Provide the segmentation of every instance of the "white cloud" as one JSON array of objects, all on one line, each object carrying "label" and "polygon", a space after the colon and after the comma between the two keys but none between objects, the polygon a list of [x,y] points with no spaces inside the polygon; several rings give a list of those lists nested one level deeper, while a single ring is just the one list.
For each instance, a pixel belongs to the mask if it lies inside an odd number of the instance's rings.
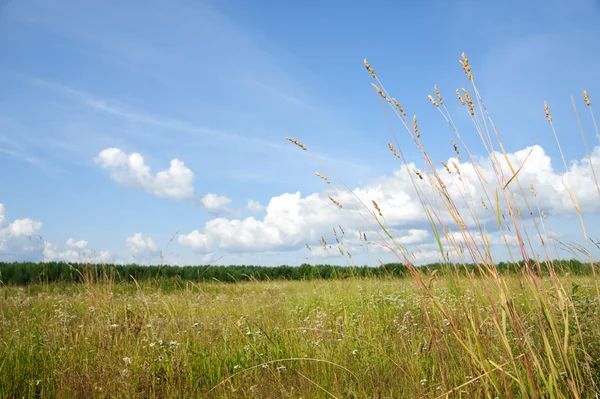
[{"label": "white cloud", "polygon": [[[298,249],[308,242],[314,247],[322,235],[333,238],[331,228],[340,224],[348,231],[380,231],[373,219],[349,192],[329,193],[345,207],[341,211],[329,199],[326,193],[316,193],[303,197],[298,193],[293,194],[287,193],[272,198],[265,210],[267,214],[261,219],[251,217],[240,219],[215,218],[205,223],[204,227],[179,236],[179,244],[203,253],[218,251],[233,252],[254,252]],[[584,213],[600,213],[600,203],[589,160],[585,159],[572,163],[567,173],[554,171],[550,157],[538,145],[507,155],[515,170],[529,157],[518,175],[518,179],[525,192],[525,197],[534,209],[536,204],[547,214],[570,214],[576,211],[562,182],[572,191]],[[368,185],[355,189],[354,193],[372,210],[372,200],[377,201],[384,215],[384,225],[390,228],[399,244],[408,246],[417,244],[429,239],[429,223],[412,183],[409,173],[414,174],[415,165],[411,164]],[[457,163],[462,173],[458,176],[453,167],[451,176],[442,166],[437,171],[455,202],[457,208],[467,225],[474,226],[475,221],[469,211],[474,208],[480,223],[488,223],[488,228],[496,229],[495,192],[499,188],[502,213],[508,214],[502,201],[502,187],[510,178],[512,174],[502,154],[496,154],[503,176],[499,180],[490,159],[478,159],[479,171],[490,185],[484,189],[478,177],[478,172],[471,163],[450,159],[447,164]],[[424,198],[434,205],[445,223],[454,223],[441,202],[442,198],[436,188],[431,186],[431,181],[415,178]],[[512,180],[510,187],[523,213],[527,213],[523,196],[518,189],[517,180]],[[600,147],[595,147],[591,157],[596,173],[600,173]],[[502,245],[504,241],[490,234],[490,245]],[[529,189],[530,184],[534,186],[538,195],[535,199]],[[482,197],[486,201],[487,210],[481,203]],[[377,239],[369,232],[371,240]],[[472,198],[468,202],[462,198]]]},{"label": "white cloud", "polygon": [[183,162],[177,159],[171,160],[169,168],[159,172],[153,177],[149,166],[145,164],[143,156],[138,153],[127,154],[118,148],[108,148],[101,151],[94,159],[94,161],[109,172],[110,177],[118,183],[127,187],[134,188],[140,187],[150,194],[160,197],[164,197],[176,199],[190,199],[194,193],[194,173],[185,166]]},{"label": "white cloud", "polygon": [[207,193],[200,201],[201,205],[208,211],[214,214],[225,213],[229,211],[227,207],[232,201],[231,199],[225,196],[217,195],[218,194]]},{"label": "white cloud", "polygon": [[43,242],[39,234],[42,223],[28,218],[15,220],[10,223],[6,215],[6,210],[4,205],[0,203],[0,258],[4,258],[12,260],[32,260],[39,256],[43,248]]},{"label": "white cloud", "polygon": [[72,238],[69,238],[66,243],[66,246],[70,248],[84,249],[87,247],[88,243],[87,241],[83,240],[81,240],[77,241]]},{"label": "white cloud", "polygon": [[127,247],[131,253],[136,254],[150,254],[156,252],[157,248],[152,238],[148,237],[144,237],[141,233],[136,233],[130,237],[126,237],[126,243]]},{"label": "white cloud", "polygon": [[247,208],[253,213],[257,213],[261,212],[266,208],[257,201],[253,200],[249,200],[247,204]]}]

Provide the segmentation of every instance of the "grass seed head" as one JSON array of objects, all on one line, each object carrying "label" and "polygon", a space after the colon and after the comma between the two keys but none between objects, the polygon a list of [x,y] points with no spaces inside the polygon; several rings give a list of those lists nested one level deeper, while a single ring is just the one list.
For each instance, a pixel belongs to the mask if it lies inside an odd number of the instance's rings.
[{"label": "grass seed head", "polygon": [[367,60],[368,59],[364,59],[364,64],[366,68],[369,72],[371,74],[372,78],[376,78],[376,76],[374,70],[371,66]]},{"label": "grass seed head", "polygon": [[462,174],[460,172],[460,170],[457,164],[453,161],[452,162],[453,166],[455,169],[458,175]]},{"label": "grass seed head", "polygon": [[450,173],[451,175],[451,171],[447,164],[443,161],[441,161],[441,163],[447,171],[449,175]]},{"label": "grass seed head", "polygon": [[401,114],[402,116],[406,117],[407,114],[406,113],[400,103],[394,98],[392,98],[392,101],[398,110]]},{"label": "grass seed head", "polygon": [[330,184],[330,182],[325,176],[318,172],[314,172],[316,173],[314,174],[323,180],[328,184]]},{"label": "grass seed head", "polygon": [[469,108],[470,114],[473,116],[475,116],[474,104],[469,93],[468,93],[466,89],[462,88],[464,89],[462,89],[465,95],[465,101],[467,104]]},{"label": "grass seed head", "polygon": [[372,85],[380,96],[387,101],[390,101],[387,98],[387,97],[383,91],[376,85],[372,83]]},{"label": "grass seed head", "polygon": [[289,137],[286,137],[287,140],[293,143],[305,151],[307,150],[306,146],[305,146],[297,140],[294,139]]},{"label": "grass seed head", "polygon": [[591,106],[591,99],[590,101],[589,96],[586,90],[584,90],[583,93],[584,100],[587,106]]},{"label": "grass seed head", "polygon": [[487,210],[488,210],[488,208],[482,196],[481,201],[481,203],[483,207]]},{"label": "grass seed head", "polygon": [[544,108],[546,117],[549,122],[552,123],[552,117],[549,108],[546,101],[545,103],[544,101]]},{"label": "grass seed head", "polygon": [[328,198],[336,205],[341,209],[343,208],[341,204],[330,195],[328,195]]},{"label": "grass seed head", "polygon": [[413,169],[413,170],[418,177],[422,180],[424,180],[423,176],[422,175],[417,169]]},{"label": "grass seed head", "polygon": [[463,58],[458,62],[460,62],[463,68],[463,69],[467,75],[468,79],[471,81],[473,81],[473,77],[471,71],[471,67],[469,63],[469,61],[465,53],[463,52],[461,56]]},{"label": "grass seed head", "polygon": [[459,148],[458,147],[455,141],[453,139],[452,142],[454,150],[458,157],[459,156],[460,156]]},{"label": "grass seed head", "polygon": [[391,143],[389,141],[388,143],[388,147],[393,154],[396,158],[400,159],[400,157],[397,153],[395,149]]},{"label": "grass seed head", "polygon": [[420,138],[420,134],[418,130],[417,118],[415,114],[413,117],[413,125],[415,134],[417,138]]},{"label": "grass seed head", "polygon": [[382,218],[383,216],[383,215],[378,204],[375,200],[372,200],[372,202],[374,206],[374,207],[377,211]]},{"label": "grass seed head", "polygon": [[534,184],[530,185],[530,189],[532,193],[532,194],[535,198],[537,195],[534,185],[532,185]]},{"label": "grass seed head", "polygon": [[322,235],[321,240],[321,244],[326,251],[327,249],[327,243],[324,237]]},{"label": "grass seed head", "polygon": [[432,97],[434,96],[428,95],[428,98],[433,105],[437,107],[439,107],[439,105],[437,101]]},{"label": "grass seed head", "polygon": [[461,104],[462,105],[464,106],[465,105],[465,101],[460,92],[459,89],[456,89],[456,93],[459,100]]},{"label": "grass seed head", "polygon": [[439,103],[443,105],[444,103],[443,99],[437,87],[437,85],[434,85],[434,90],[437,98],[439,102]]}]

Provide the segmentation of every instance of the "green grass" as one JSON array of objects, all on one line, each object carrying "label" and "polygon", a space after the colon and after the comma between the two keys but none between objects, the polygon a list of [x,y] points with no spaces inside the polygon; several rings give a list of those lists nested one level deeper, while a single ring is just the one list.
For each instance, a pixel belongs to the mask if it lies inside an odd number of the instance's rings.
[{"label": "green grass", "polygon": [[[527,370],[522,358],[518,358],[523,343],[542,349],[546,344],[539,328],[545,328],[536,299],[525,294],[521,286],[529,284],[527,275],[505,278],[511,309],[518,313],[525,329],[521,332],[494,323],[493,310],[478,279],[448,276],[433,281],[431,291],[447,313],[443,315],[410,279],[354,279],[334,281],[221,283],[187,283],[184,289],[166,291],[151,285],[122,284],[92,291],[81,285],[34,285],[23,288],[7,287],[0,289],[0,391],[2,397],[217,397],[280,398],[357,397],[361,398],[436,397],[457,388],[450,397],[519,397],[523,389],[515,379],[526,379]],[[588,355],[600,359],[600,333],[592,278],[567,276],[559,278],[565,286],[573,287],[567,298],[575,308]],[[553,397],[569,397],[568,377],[559,359],[552,362],[561,379],[552,383]],[[561,318],[559,298],[547,297],[549,317]],[[535,381],[543,397],[552,396],[544,389],[546,376],[536,375]],[[594,390],[592,386],[580,386],[582,395],[591,397]],[[600,378],[600,370],[594,360],[591,377]],[[456,338],[450,320],[465,336]],[[539,281],[550,291],[553,284],[547,279]],[[577,359],[583,355],[574,350],[567,355]],[[561,338],[568,326],[558,323]],[[549,353],[560,354],[551,341]],[[574,334],[572,348],[581,347]]]}]

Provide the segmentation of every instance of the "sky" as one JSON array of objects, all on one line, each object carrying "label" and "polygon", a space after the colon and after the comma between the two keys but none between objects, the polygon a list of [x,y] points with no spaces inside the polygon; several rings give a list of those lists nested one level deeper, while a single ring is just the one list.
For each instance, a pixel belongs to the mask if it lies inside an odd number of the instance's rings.
[{"label": "sky", "polygon": [[[369,264],[398,260],[376,241],[382,231],[355,202],[351,189],[372,211],[371,200],[377,200],[395,240],[415,253],[414,263],[439,261],[440,252],[407,170],[386,148],[390,140],[389,109],[384,107],[362,62],[367,57],[387,91],[400,100],[410,119],[417,114],[421,141],[438,168],[452,159],[463,167],[470,192],[475,200],[485,196],[465,155],[459,162],[452,147],[453,131],[428,98],[436,84],[471,153],[491,180],[495,178],[486,147],[454,93],[458,87],[473,91],[459,63],[462,51],[468,55],[478,87],[512,161],[524,165],[518,177],[523,187],[535,184],[544,236],[588,246],[562,178],[583,212],[588,238],[600,239],[599,196],[592,174],[600,172],[600,143],[581,93],[587,89],[593,102],[600,92],[600,0],[546,1],[356,1],[194,0],[148,1],[0,0],[0,261],[79,261],[124,263],[297,265],[302,263]],[[410,169],[425,167],[420,151],[397,119],[392,122]],[[492,213],[479,210],[497,260],[510,257]],[[568,170],[543,110],[547,100]],[[345,249],[353,258],[342,257],[333,244],[342,227]],[[589,151],[587,155],[570,96],[574,96]],[[310,149],[310,155],[285,139],[292,136]],[[336,185],[328,185],[313,173],[324,173]],[[347,206],[339,210],[327,197],[331,195]],[[358,239],[360,230],[369,234],[368,243]],[[321,236],[329,244],[321,251]],[[567,251],[555,255],[570,258]]]}]

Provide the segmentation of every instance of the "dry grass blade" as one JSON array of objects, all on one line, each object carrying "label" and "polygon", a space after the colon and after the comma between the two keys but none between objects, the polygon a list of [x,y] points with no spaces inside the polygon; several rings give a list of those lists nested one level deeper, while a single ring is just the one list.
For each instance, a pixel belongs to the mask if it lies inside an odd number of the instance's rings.
[{"label": "dry grass blade", "polygon": [[533,151],[534,147],[532,147],[532,148],[527,155],[523,161],[520,166],[508,181],[504,184],[503,189],[506,189],[508,185],[512,182],[513,179],[515,179],[524,166],[527,160]]}]

